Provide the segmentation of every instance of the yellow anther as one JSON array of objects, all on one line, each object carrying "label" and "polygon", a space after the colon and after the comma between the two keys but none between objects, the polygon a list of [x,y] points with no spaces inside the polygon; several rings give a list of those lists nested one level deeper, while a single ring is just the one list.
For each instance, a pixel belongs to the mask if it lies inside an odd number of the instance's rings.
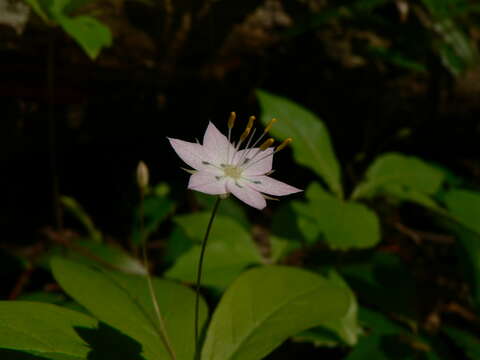
[{"label": "yellow anther", "polygon": [[293,140],[292,138],[288,138],[284,140],[275,150],[275,152],[277,152],[283,149],[290,144]]},{"label": "yellow anther", "polygon": [[268,124],[267,125],[264,131],[264,133],[265,133],[269,132],[274,123],[278,122],[276,118],[272,118]]},{"label": "yellow anther", "polygon": [[253,124],[256,118],[254,117],[256,116],[250,116],[249,120],[247,124],[246,128],[240,137],[240,142],[242,142],[247,138],[250,133],[251,130],[253,126]]},{"label": "yellow anther", "polygon": [[230,116],[228,120],[228,128],[232,129],[234,126],[235,121],[236,117],[236,113],[231,111]]},{"label": "yellow anther", "polygon": [[260,147],[260,150],[264,151],[265,150],[271,146],[274,142],[274,139],[272,138],[267,139]]}]

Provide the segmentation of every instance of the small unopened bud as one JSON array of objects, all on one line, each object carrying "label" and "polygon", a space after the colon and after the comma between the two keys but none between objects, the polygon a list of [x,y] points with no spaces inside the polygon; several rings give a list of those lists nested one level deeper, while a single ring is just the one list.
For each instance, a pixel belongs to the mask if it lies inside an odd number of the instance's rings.
[{"label": "small unopened bud", "polygon": [[149,172],[148,168],[144,162],[140,161],[137,167],[137,183],[138,185],[141,190],[145,190],[148,186],[149,182]]}]

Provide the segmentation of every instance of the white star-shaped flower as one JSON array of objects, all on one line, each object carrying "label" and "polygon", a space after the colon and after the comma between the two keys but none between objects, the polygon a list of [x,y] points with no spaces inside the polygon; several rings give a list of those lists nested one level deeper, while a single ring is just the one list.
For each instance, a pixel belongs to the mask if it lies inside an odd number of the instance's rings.
[{"label": "white star-shaped flower", "polygon": [[[214,195],[232,194],[239,199],[249,205],[260,210],[266,207],[266,202],[264,194],[279,196],[300,192],[301,190],[267,176],[272,173],[272,167],[273,155],[292,140],[288,139],[275,150],[269,146],[273,143],[273,139],[268,139],[259,147],[254,146],[264,137],[274,120],[269,124],[261,136],[251,148],[249,146],[255,131],[249,136],[252,128],[254,117],[251,117],[246,129],[236,144],[230,143],[230,135],[235,117],[233,112],[229,121],[229,139],[224,135],[210,122],[204,135],[203,144],[189,142],[177,139],[169,138],[170,143],[180,158],[193,169],[187,188],[201,192]],[[243,142],[248,139],[245,149],[239,149]]]}]

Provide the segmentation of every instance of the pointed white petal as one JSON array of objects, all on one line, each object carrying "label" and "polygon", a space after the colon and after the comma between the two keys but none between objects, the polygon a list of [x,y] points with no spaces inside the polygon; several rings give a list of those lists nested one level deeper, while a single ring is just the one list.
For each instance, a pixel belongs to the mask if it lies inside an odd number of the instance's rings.
[{"label": "pointed white petal", "polygon": [[191,176],[189,180],[188,188],[194,190],[208,194],[214,195],[225,194],[228,192],[226,186],[226,182],[224,177],[221,178],[209,172],[203,171],[199,171]]},{"label": "pointed white petal", "polygon": [[229,155],[231,159],[234,156],[235,150],[233,146],[229,142],[227,138],[215,127],[213,123],[210,122],[204,135],[203,144],[204,149],[207,151],[210,158],[217,165],[224,164],[228,162],[227,156]]},{"label": "pointed white petal", "polygon": [[303,191],[303,190],[294,187],[267,176],[248,176],[244,178],[252,188],[260,192],[271,195],[280,196],[287,195]]},{"label": "pointed white petal", "polygon": [[[253,148],[249,151],[248,149],[239,151],[235,156],[234,163],[235,164],[241,160],[241,164],[238,164],[244,169],[243,174],[247,176],[256,175],[263,175],[272,170],[273,154],[274,148],[269,148],[263,151],[258,148]],[[249,159],[246,163],[244,160],[248,158]]]},{"label": "pointed white petal", "polygon": [[229,179],[226,183],[227,189],[230,192],[236,197],[247,204],[251,206],[260,210],[266,207],[266,201],[263,196],[259,192],[248,186],[247,182],[239,181],[234,181],[233,179]]},{"label": "pointed white petal", "polygon": [[205,169],[209,167],[208,163],[210,160],[204,150],[202,145],[181,140],[172,138],[167,138],[175,151],[180,158],[187,164],[191,167],[197,170]]}]

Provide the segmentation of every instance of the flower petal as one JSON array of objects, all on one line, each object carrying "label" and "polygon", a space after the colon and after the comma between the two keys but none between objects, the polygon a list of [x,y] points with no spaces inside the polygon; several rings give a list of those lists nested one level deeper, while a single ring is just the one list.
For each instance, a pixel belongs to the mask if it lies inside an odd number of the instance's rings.
[{"label": "flower petal", "polygon": [[235,151],[234,147],[230,144],[228,140],[215,126],[212,122],[210,122],[204,135],[203,144],[204,149],[207,151],[210,158],[217,165],[228,163],[228,155],[231,159],[234,155]]},{"label": "flower petal", "polygon": [[304,191],[294,187],[267,176],[247,176],[244,181],[248,181],[249,186],[258,191],[270,195],[281,196],[299,192]]},{"label": "flower petal", "polygon": [[266,207],[266,201],[264,197],[259,192],[248,186],[247,182],[237,181],[232,180],[234,179],[229,179],[226,183],[227,190],[233,194],[237,198],[249,205],[260,210]]},{"label": "flower petal", "polygon": [[189,180],[188,188],[197,191],[213,195],[225,194],[228,192],[226,186],[226,181],[224,177],[220,177],[208,172],[204,171],[199,171],[191,176]]},{"label": "flower petal", "polygon": [[[268,172],[272,170],[273,154],[274,148],[269,148],[263,151],[258,148],[253,148],[249,150],[245,149],[237,152],[233,163],[235,164],[241,160],[243,170],[243,174],[247,176],[256,175],[263,175]],[[245,159],[242,159],[242,157],[249,158],[249,159],[245,164]],[[247,153],[245,156],[245,151]]]},{"label": "flower petal", "polygon": [[187,164],[194,169],[199,170],[205,169],[209,167],[209,165],[204,163],[209,161],[209,158],[205,152],[202,145],[181,140],[172,138],[167,138],[175,151],[180,158]]}]

